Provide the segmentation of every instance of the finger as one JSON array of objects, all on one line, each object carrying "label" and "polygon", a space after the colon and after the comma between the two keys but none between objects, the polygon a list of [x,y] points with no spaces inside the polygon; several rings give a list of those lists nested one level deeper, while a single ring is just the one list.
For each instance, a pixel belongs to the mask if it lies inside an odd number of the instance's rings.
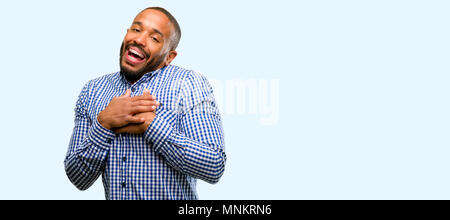
[{"label": "finger", "polygon": [[155,111],[157,106],[153,105],[149,105],[145,106],[138,106],[134,107],[131,114],[136,114],[140,113],[149,112]]},{"label": "finger", "polygon": [[128,116],[126,120],[127,123],[130,124],[140,124],[144,122],[145,122],[145,118],[141,117],[133,116]]},{"label": "finger", "polygon": [[113,131],[117,134],[124,133],[125,127],[121,127],[123,128],[116,129]]},{"label": "finger", "polygon": [[135,96],[131,98],[133,102],[134,101],[147,100],[153,101],[156,100],[156,97],[152,95],[144,93],[143,95],[139,96]]},{"label": "finger", "polygon": [[132,133],[134,129],[134,126],[126,126],[115,130],[114,132],[117,134],[126,133]]},{"label": "finger", "polygon": [[136,106],[158,106],[161,104],[157,101],[143,100],[140,100],[133,102],[133,105]]},{"label": "finger", "polygon": [[146,92],[145,90],[142,96],[149,98],[153,100],[156,100],[156,97],[155,96],[150,94],[150,90],[147,90]]},{"label": "finger", "polygon": [[152,95],[151,94],[149,89],[144,89],[143,94],[143,96],[149,96],[153,99],[156,99],[156,97]]},{"label": "finger", "polygon": [[125,93],[119,97],[130,97],[131,95],[131,90],[129,89],[127,89]]},{"label": "finger", "polygon": [[139,128],[137,125],[131,125],[124,127],[117,130],[116,132],[117,134],[122,133],[137,134],[141,133]]}]

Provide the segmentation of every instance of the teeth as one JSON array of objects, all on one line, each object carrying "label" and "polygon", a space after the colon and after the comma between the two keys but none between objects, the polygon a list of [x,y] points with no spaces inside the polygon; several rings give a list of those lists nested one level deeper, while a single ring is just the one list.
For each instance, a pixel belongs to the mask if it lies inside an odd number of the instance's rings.
[{"label": "teeth", "polygon": [[129,49],[130,52],[138,56],[143,59],[144,57],[142,54],[137,51],[133,49]]}]

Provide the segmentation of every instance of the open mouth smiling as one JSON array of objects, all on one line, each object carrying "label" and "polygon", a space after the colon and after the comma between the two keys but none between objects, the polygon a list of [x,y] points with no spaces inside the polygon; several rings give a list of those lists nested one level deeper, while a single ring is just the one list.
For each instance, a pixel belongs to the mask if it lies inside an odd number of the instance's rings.
[{"label": "open mouth smiling", "polygon": [[130,46],[126,51],[125,57],[127,61],[131,64],[139,64],[144,62],[146,57],[145,52],[140,49],[139,48],[134,46]]}]

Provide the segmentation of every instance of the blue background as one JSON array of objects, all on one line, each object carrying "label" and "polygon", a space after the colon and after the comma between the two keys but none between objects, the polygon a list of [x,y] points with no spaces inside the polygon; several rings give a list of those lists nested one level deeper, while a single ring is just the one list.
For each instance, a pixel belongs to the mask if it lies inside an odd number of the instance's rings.
[{"label": "blue background", "polygon": [[198,188],[200,199],[450,199],[449,158],[449,113],[450,33],[448,29],[450,2],[437,0],[322,1],[208,1],[204,0],[176,1],[24,1],[0,1],[1,93],[0,199],[105,199],[101,180],[85,192],[78,191],[66,177],[63,164],[73,126],[75,100],[83,85],[89,80],[118,70],[119,48],[126,31],[137,12],[149,6],[163,6],[173,13],[182,27],[183,35],[174,64],[201,72],[209,78],[218,80],[279,79],[279,120],[273,125],[260,125],[258,114],[223,114],[228,159],[225,173],[218,185],[212,185],[199,181]]}]

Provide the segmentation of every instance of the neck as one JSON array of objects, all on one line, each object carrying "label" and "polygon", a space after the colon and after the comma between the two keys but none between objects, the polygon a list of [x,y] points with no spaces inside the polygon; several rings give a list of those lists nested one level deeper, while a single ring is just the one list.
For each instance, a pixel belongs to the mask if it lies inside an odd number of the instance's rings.
[{"label": "neck", "polygon": [[120,74],[124,76],[124,77],[129,83],[133,85],[135,83],[141,79],[144,75],[154,72],[163,68],[167,66],[165,65],[160,65],[159,67],[155,68],[156,69],[150,71],[146,71],[142,73],[136,74],[131,74],[123,70],[120,71]]}]

